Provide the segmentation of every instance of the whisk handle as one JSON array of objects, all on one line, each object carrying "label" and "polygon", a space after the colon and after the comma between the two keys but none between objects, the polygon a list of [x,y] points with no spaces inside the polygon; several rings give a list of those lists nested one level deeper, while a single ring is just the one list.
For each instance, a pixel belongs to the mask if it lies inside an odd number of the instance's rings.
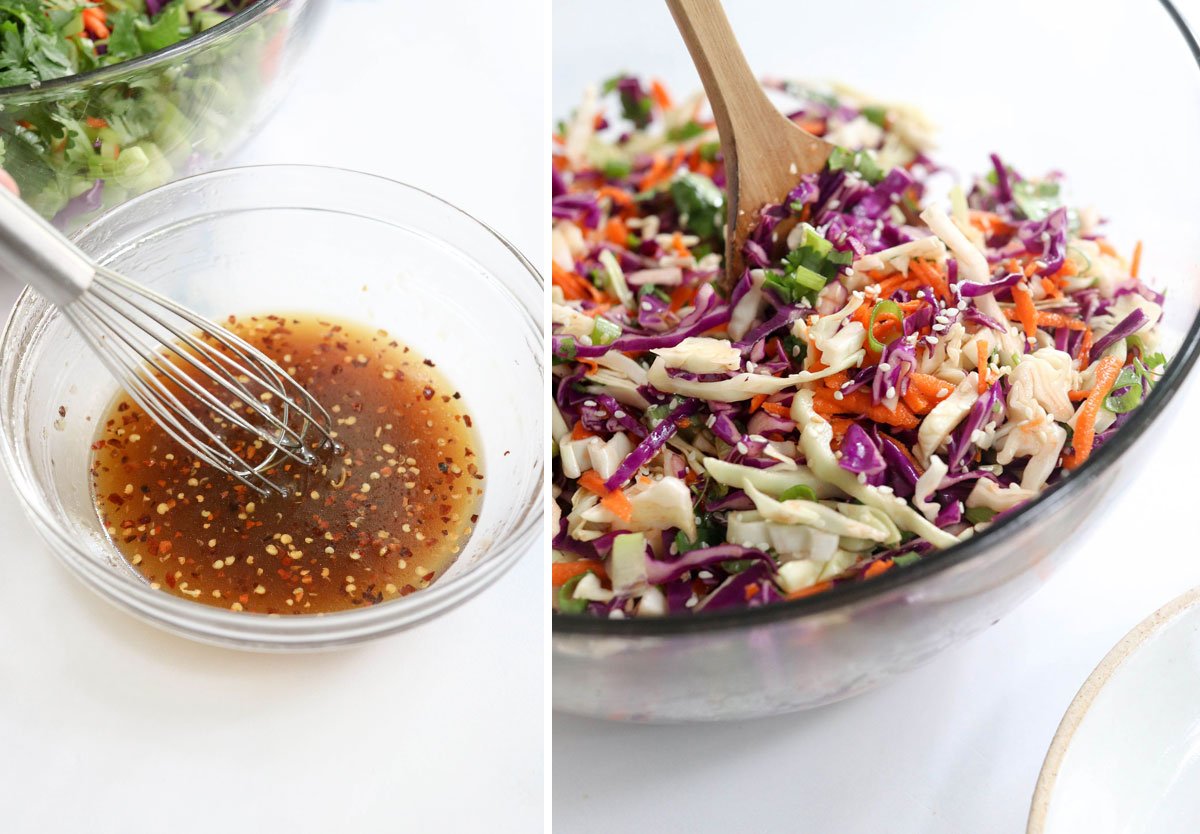
[{"label": "whisk handle", "polygon": [[28,283],[42,295],[60,307],[66,306],[80,296],[92,282],[96,269],[95,264],[64,235],[8,190],[0,187],[0,273],[22,283]]}]

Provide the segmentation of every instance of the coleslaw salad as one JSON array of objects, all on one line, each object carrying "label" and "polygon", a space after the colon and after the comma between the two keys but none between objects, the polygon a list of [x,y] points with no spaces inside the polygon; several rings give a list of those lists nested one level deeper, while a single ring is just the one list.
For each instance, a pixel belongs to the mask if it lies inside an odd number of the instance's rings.
[{"label": "coleslaw salad", "polygon": [[931,131],[918,112],[844,91],[829,93],[782,81],[770,85],[796,103],[789,114],[800,125],[839,146],[823,173],[802,179],[780,204],[766,208],[743,254],[749,267],[727,291],[721,284],[725,184],[716,134],[698,95],[676,103],[662,85],[623,75],[605,85],[606,99],[592,93],[555,135],[553,215],[554,431],[556,523],[552,597],[557,611],[618,618],[712,611],[816,594],[845,582],[867,581],[976,534],[1074,470],[1115,433],[1161,375],[1166,360],[1157,351],[1163,298],[1140,281],[1140,243],[1127,261],[1103,235],[1096,213],[1066,204],[1061,176],[1025,177],[994,155],[988,173],[969,186],[934,194],[945,173],[929,156]]}]

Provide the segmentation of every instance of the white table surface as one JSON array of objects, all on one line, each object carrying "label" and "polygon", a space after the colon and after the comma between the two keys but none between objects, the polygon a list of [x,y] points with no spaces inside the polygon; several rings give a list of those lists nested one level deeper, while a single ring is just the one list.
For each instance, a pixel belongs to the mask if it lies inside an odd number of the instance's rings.
[{"label": "white table surface", "polygon": [[[608,834],[615,831],[653,831],[659,834],[705,834],[709,832],[801,832],[816,834],[995,834],[1024,831],[1030,798],[1046,751],[1061,716],[1090,671],[1124,633],[1166,601],[1200,583],[1200,562],[1194,546],[1181,545],[1174,520],[1196,517],[1195,491],[1180,477],[1200,465],[1200,453],[1187,426],[1200,410],[1200,385],[1193,383],[1174,403],[1173,429],[1161,428],[1178,442],[1167,450],[1161,445],[1137,477],[1118,486],[1125,496],[1073,544],[1077,555],[1030,599],[980,635],[944,653],[919,670],[855,699],[814,711],[768,719],[699,726],[636,726],[555,715],[552,747],[554,824],[557,834]],[[680,95],[699,86],[661,3],[613,2],[602,15],[581,0],[555,2],[553,111],[561,117],[575,104],[584,85],[625,68],[666,78]],[[754,26],[786,9],[795,18],[796,3],[726,2],[748,54],[775,56],[777,73],[803,59],[805,44],[828,28],[799,33]],[[806,8],[803,14],[837,13],[835,5]],[[1195,21],[1200,3],[1186,2]],[[880,3],[899,15],[898,4]]]},{"label": "white table surface", "polygon": [[[458,610],[404,634],[343,652],[297,656],[256,655],[198,645],[145,625],[93,596],[53,559],[21,514],[6,478],[0,480],[0,830],[6,834],[119,834],[212,832],[528,832],[539,830],[543,816],[543,602],[540,547],[493,586]],[[540,252],[543,239],[543,8],[538,0],[473,5],[469,16],[459,3],[397,3],[392,0],[338,0],[283,109],[240,155],[237,162],[309,162],[344,166],[393,177],[430,189],[490,223],[528,253]],[[0,300],[6,310],[15,294],[4,288]]]}]

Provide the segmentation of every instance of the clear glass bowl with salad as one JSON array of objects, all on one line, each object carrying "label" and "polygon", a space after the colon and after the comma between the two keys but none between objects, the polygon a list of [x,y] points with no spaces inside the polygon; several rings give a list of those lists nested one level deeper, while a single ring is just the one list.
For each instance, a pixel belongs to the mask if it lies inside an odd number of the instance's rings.
[{"label": "clear glass bowl with salad", "polygon": [[[973,11],[944,3],[918,33],[860,1],[855,36],[863,44],[894,43],[908,36],[939,44],[937,67],[889,49],[866,49],[848,65],[843,44],[815,42],[786,63],[810,78],[833,74],[890,99],[875,99],[847,88],[773,83],[789,116],[845,149],[769,211],[746,257],[754,268],[731,287],[720,282],[723,171],[713,129],[698,99],[670,95],[669,85],[623,73],[596,91],[559,127],[554,154],[555,562],[553,571],[555,708],[579,714],[650,721],[748,717],[816,706],[860,693],[999,619],[1070,555],[1074,536],[1164,436],[1160,415],[1196,359],[1199,244],[1185,229],[1194,214],[1188,173],[1169,158],[1125,153],[1123,139],[1079,126],[1124,96],[1155,87],[1182,104],[1164,116],[1172,136],[1197,136],[1195,41],[1172,9],[1112,10],[1082,19],[1070,8],[1015,7],[994,23],[997,43],[1017,43],[1021,33],[1062,26],[1060,57],[1008,66],[1003,85],[980,85],[978,76],[945,69],[976,63]],[[1113,68],[1095,47],[1118,33],[1139,69]],[[1037,122],[1010,129],[1035,88],[1047,91]],[[932,135],[922,118],[890,98],[921,103],[941,128]],[[833,31],[837,21],[813,19],[811,31]]]},{"label": "clear glass bowl with salad", "polygon": [[286,89],[293,67],[310,40],[324,0],[16,0],[0,5],[0,163],[16,180],[26,201],[63,228],[74,228],[107,208],[164,183],[211,168],[248,138]]}]

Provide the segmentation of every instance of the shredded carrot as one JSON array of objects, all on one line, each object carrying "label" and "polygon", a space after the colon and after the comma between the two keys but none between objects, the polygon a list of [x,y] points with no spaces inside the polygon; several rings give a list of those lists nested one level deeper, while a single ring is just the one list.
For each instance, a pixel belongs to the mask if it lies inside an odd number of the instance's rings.
[{"label": "shredded carrot", "polygon": [[955,389],[954,385],[932,375],[914,372],[909,375],[909,383],[910,389],[916,387],[927,398],[939,401],[949,395]]},{"label": "shredded carrot", "polygon": [[915,387],[910,384],[908,388],[901,397],[905,404],[917,415],[922,415],[927,413],[932,410],[933,405],[927,397]]},{"label": "shredded carrot", "polygon": [[1072,440],[1073,452],[1064,458],[1063,465],[1069,469],[1074,469],[1086,461],[1091,453],[1095,437],[1095,422],[1105,399],[1109,395],[1122,367],[1122,360],[1114,356],[1105,356],[1099,360],[1095,373],[1095,383],[1077,414],[1074,434]]},{"label": "shredded carrot", "polygon": [[1032,339],[1036,336],[1037,328],[1036,316],[1037,312],[1034,306],[1032,297],[1023,281],[1012,287],[1012,295],[1015,302],[1015,311],[1016,317],[1023,326],[1027,339]]},{"label": "shredded carrot", "polygon": [[629,499],[621,489],[608,490],[603,478],[593,469],[583,473],[576,481],[581,487],[601,497],[600,504],[626,523],[632,520],[633,509]]},{"label": "shredded carrot", "polygon": [[797,126],[803,130],[817,137],[823,136],[826,132],[827,125],[823,120],[815,119],[810,119],[796,122]]},{"label": "shredded carrot", "polygon": [[791,419],[790,409],[783,404],[771,402],[765,402],[761,404],[763,410],[777,417],[785,419]]},{"label": "shredded carrot", "polygon": [[671,109],[673,105],[672,99],[668,91],[663,83],[657,79],[651,80],[651,95],[660,108],[665,111]]},{"label": "shredded carrot", "polygon": [[599,363],[594,359],[583,357],[577,357],[575,361],[586,366],[587,368],[584,375],[589,376],[596,373],[599,369]]},{"label": "shredded carrot", "polygon": [[672,312],[676,312],[691,302],[697,292],[698,286],[682,284],[672,291],[668,308]]},{"label": "shredded carrot", "polygon": [[822,593],[833,588],[834,584],[831,580],[826,580],[798,590],[788,594],[786,598],[789,600],[795,600]]},{"label": "shredded carrot", "polygon": [[909,274],[915,273],[917,277],[928,282],[936,294],[946,301],[953,300],[947,284],[937,267],[921,259],[916,259],[910,263]]},{"label": "shredded carrot", "polygon": [[913,280],[907,273],[902,273],[876,282],[879,288],[878,297],[884,299],[889,298],[896,290],[901,289],[903,285]]},{"label": "shredded carrot", "polygon": [[988,234],[995,234],[999,232],[1006,231],[1012,227],[998,215],[991,212],[973,210],[969,212],[969,222],[975,227]]},{"label": "shredded carrot", "polygon": [[1072,277],[1078,274],[1078,269],[1074,261],[1069,258],[1065,258],[1062,267],[1052,277],[1061,279],[1063,278]]},{"label": "shredded carrot", "polygon": [[835,450],[840,449],[845,435],[849,428],[854,422],[850,417],[838,417],[834,416],[829,419],[832,429],[833,436],[832,441],[832,448]]},{"label": "shredded carrot", "polygon": [[821,380],[826,388],[835,389],[839,388],[849,381],[849,375],[847,371],[840,371],[825,377]]},{"label": "shredded carrot", "polygon": [[1084,332],[1083,338],[1081,342],[1078,357],[1078,366],[1079,370],[1085,370],[1091,363],[1091,351],[1093,344],[1094,333],[1090,327],[1087,327]]},{"label": "shredded carrot", "polygon": [[582,313],[590,317],[595,318],[610,310],[614,306],[611,302],[594,303],[591,307],[585,309],[581,309]]},{"label": "shredded carrot", "polygon": [[808,342],[808,353],[809,365],[807,370],[814,372],[825,370],[828,366],[822,361],[822,353],[815,343],[810,340]]},{"label": "shredded carrot", "polygon": [[672,237],[671,244],[672,248],[677,255],[685,258],[691,256],[691,251],[684,245],[681,232],[675,232]]},{"label": "shredded carrot", "polygon": [[749,409],[749,413],[753,414],[755,412],[765,403],[768,395],[764,394],[753,395],[751,399]]},{"label": "shredded carrot", "polygon": [[588,559],[581,559],[576,561],[552,563],[552,586],[556,588],[560,587],[575,577],[590,571],[594,572],[602,581],[607,582],[608,578],[605,568],[601,562]]},{"label": "shredded carrot", "polygon": [[1095,242],[1102,253],[1111,256],[1118,256],[1118,253],[1114,247],[1104,238],[1098,238]]},{"label": "shredded carrot", "polygon": [[827,419],[833,416],[851,414],[865,416],[876,422],[909,429],[916,428],[920,423],[907,405],[899,401],[894,409],[889,409],[882,404],[873,404],[870,392],[864,388],[845,395],[840,399],[834,398],[834,392],[828,389],[817,389],[814,393],[814,409],[823,417]]},{"label": "shredded carrot", "polygon": [[661,155],[654,155],[651,166],[643,176],[639,189],[640,193],[645,193],[651,190],[662,181],[666,179],[667,161],[665,157]]},{"label": "shredded carrot", "polygon": [[990,383],[990,373],[987,366],[988,350],[986,343],[981,339],[977,339],[976,344],[977,354],[978,394],[983,394],[987,389]]},{"label": "shredded carrot", "polygon": [[1062,296],[1058,283],[1051,277],[1044,277],[1041,281],[1041,285],[1045,295],[1050,298],[1057,298]]},{"label": "shredded carrot", "polygon": [[604,294],[589,281],[574,273],[561,267],[557,263],[552,261],[552,284],[559,287],[562,291],[565,298],[577,300],[590,297],[596,301],[604,300]]},{"label": "shredded carrot", "polygon": [[106,25],[106,18],[103,9],[99,7],[85,7],[82,11],[81,16],[84,29],[95,39],[105,39],[109,37],[110,32]]},{"label": "shredded carrot", "polygon": [[1073,319],[1063,314],[1047,312],[1038,312],[1035,317],[1036,324],[1040,327],[1050,329],[1063,328],[1080,331],[1086,330],[1088,326],[1084,321],[1077,319]]},{"label": "shredded carrot", "polygon": [[588,438],[596,435],[585,427],[581,421],[577,421],[572,430],[571,436],[572,440],[579,440]]},{"label": "shredded carrot", "polygon": [[1135,278],[1139,276],[1140,265],[1142,254],[1142,242],[1140,239],[1135,246],[1131,262],[1131,276]]},{"label": "shredded carrot", "polygon": [[87,125],[92,128],[101,129],[108,127],[108,122],[103,118],[90,116],[85,119]]},{"label": "shredded carrot", "polygon": [[605,237],[609,242],[619,246],[625,246],[628,240],[629,233],[625,224],[619,217],[610,217],[605,226],[604,233]]},{"label": "shredded carrot", "polygon": [[1068,392],[1069,399],[1073,402],[1079,402],[1085,400],[1088,396],[1090,392],[1089,391],[1073,390]]},{"label": "shredded carrot", "polygon": [[863,577],[869,579],[881,575],[889,570],[893,567],[894,563],[891,559],[882,559],[871,563],[863,573]]},{"label": "shredded carrot", "polygon": [[621,189],[611,186],[603,186],[596,191],[599,197],[608,197],[617,207],[624,207],[632,205],[633,199],[628,193]]},{"label": "shredded carrot", "polygon": [[605,481],[596,470],[592,469],[585,472],[577,479],[577,483],[582,487],[600,496],[605,496],[610,492],[605,485]]},{"label": "shredded carrot", "polygon": [[744,596],[746,601],[750,600],[760,592],[761,588],[759,584],[755,582],[752,582],[747,584],[744,590]]},{"label": "shredded carrot", "polygon": [[633,509],[629,499],[622,490],[617,489],[610,492],[601,499],[601,505],[607,509],[624,522],[628,523],[632,521]]},{"label": "shredded carrot", "polygon": [[954,390],[955,386],[931,375],[918,373],[911,373],[908,378],[908,388],[903,397],[904,402],[915,414],[922,415],[930,411]]}]

